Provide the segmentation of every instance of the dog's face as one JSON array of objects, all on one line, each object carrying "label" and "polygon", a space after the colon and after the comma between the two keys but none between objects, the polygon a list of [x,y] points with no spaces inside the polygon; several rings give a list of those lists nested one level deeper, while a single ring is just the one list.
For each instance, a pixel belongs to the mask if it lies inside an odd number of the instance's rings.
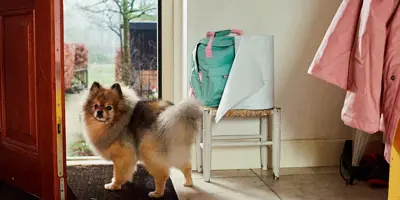
[{"label": "dog's face", "polygon": [[124,101],[122,91],[120,85],[117,83],[111,86],[111,88],[103,88],[98,82],[94,82],[90,88],[90,92],[83,109],[86,117],[92,118],[101,123],[112,123],[118,120],[122,115],[126,113],[126,109],[124,105]]}]

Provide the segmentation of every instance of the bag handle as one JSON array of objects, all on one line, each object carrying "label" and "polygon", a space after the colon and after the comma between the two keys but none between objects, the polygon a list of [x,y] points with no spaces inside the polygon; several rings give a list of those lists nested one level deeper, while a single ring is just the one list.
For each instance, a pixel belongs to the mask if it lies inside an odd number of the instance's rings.
[{"label": "bag handle", "polygon": [[211,36],[217,37],[224,36],[228,35],[232,33],[233,34],[235,34],[239,36],[243,35],[243,31],[239,29],[226,29],[228,30],[224,30],[213,32],[214,31],[207,32],[206,37],[213,37]]},{"label": "bag handle", "polygon": [[213,32],[214,31],[209,32],[208,31],[206,35],[207,39],[209,36],[210,38],[205,50],[206,56],[208,58],[212,57],[212,44],[214,37],[217,37],[224,36],[228,35],[232,33],[238,35],[238,36],[242,36],[243,35],[243,31],[239,29],[226,29],[228,30],[224,30]]}]

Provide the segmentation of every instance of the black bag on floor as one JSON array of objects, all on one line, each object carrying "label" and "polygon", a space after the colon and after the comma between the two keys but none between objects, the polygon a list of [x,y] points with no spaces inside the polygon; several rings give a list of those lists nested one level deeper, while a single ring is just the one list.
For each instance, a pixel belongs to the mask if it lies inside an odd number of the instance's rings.
[{"label": "black bag on floor", "polygon": [[346,140],[345,142],[343,151],[340,158],[340,172],[341,176],[346,182],[346,184],[352,185],[354,182],[354,180],[367,181],[369,182],[371,186],[387,187],[389,178],[389,165],[382,154],[371,154],[363,156],[362,160],[360,161],[359,166],[352,166],[352,160],[353,144],[352,140]]},{"label": "black bag on floor", "polygon": [[371,155],[367,155],[361,160],[360,165],[360,171],[364,172],[363,173],[363,174],[367,174],[365,179],[371,186],[378,187],[388,187],[389,175],[390,166],[389,165],[382,154],[369,154]]},{"label": "black bag on floor", "polygon": [[[349,184],[351,178],[352,166],[352,144],[352,140],[346,140],[344,146],[343,151],[340,158],[340,163],[339,168],[341,177],[346,181],[346,184]],[[353,179],[354,181],[354,178]]]}]

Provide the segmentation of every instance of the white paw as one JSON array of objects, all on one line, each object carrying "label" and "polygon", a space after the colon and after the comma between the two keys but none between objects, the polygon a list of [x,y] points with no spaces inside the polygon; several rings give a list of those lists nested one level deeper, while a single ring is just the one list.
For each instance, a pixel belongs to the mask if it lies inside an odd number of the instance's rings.
[{"label": "white paw", "polygon": [[192,187],[193,186],[193,182],[191,181],[185,181],[184,186],[187,187]]},{"label": "white paw", "polygon": [[112,182],[112,183],[105,184],[104,187],[106,190],[121,190],[121,185],[117,185]]},{"label": "white paw", "polygon": [[184,187],[193,187],[193,184],[191,182],[190,184],[186,183],[185,182]]},{"label": "white paw", "polygon": [[163,196],[163,194],[160,194],[154,191],[152,192],[151,192],[147,195],[149,195],[149,197],[155,198],[159,198]]}]

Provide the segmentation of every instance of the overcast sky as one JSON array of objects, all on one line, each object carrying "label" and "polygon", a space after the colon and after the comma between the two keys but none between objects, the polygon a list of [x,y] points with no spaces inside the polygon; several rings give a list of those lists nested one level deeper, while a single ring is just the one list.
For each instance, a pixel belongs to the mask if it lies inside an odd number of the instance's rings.
[{"label": "overcast sky", "polygon": [[[77,42],[81,43],[85,43],[88,47],[90,51],[100,53],[107,54],[114,57],[115,51],[118,46],[119,48],[119,39],[117,35],[109,29],[105,27],[100,27],[92,21],[95,19],[101,20],[105,20],[109,19],[106,16],[96,15],[96,18],[90,17],[89,18],[88,13],[83,12],[77,5],[93,5],[101,0],[64,0],[64,38],[66,43]],[[115,19],[118,24],[118,19],[117,15]],[[156,1],[154,0],[141,0],[144,1]]]}]

